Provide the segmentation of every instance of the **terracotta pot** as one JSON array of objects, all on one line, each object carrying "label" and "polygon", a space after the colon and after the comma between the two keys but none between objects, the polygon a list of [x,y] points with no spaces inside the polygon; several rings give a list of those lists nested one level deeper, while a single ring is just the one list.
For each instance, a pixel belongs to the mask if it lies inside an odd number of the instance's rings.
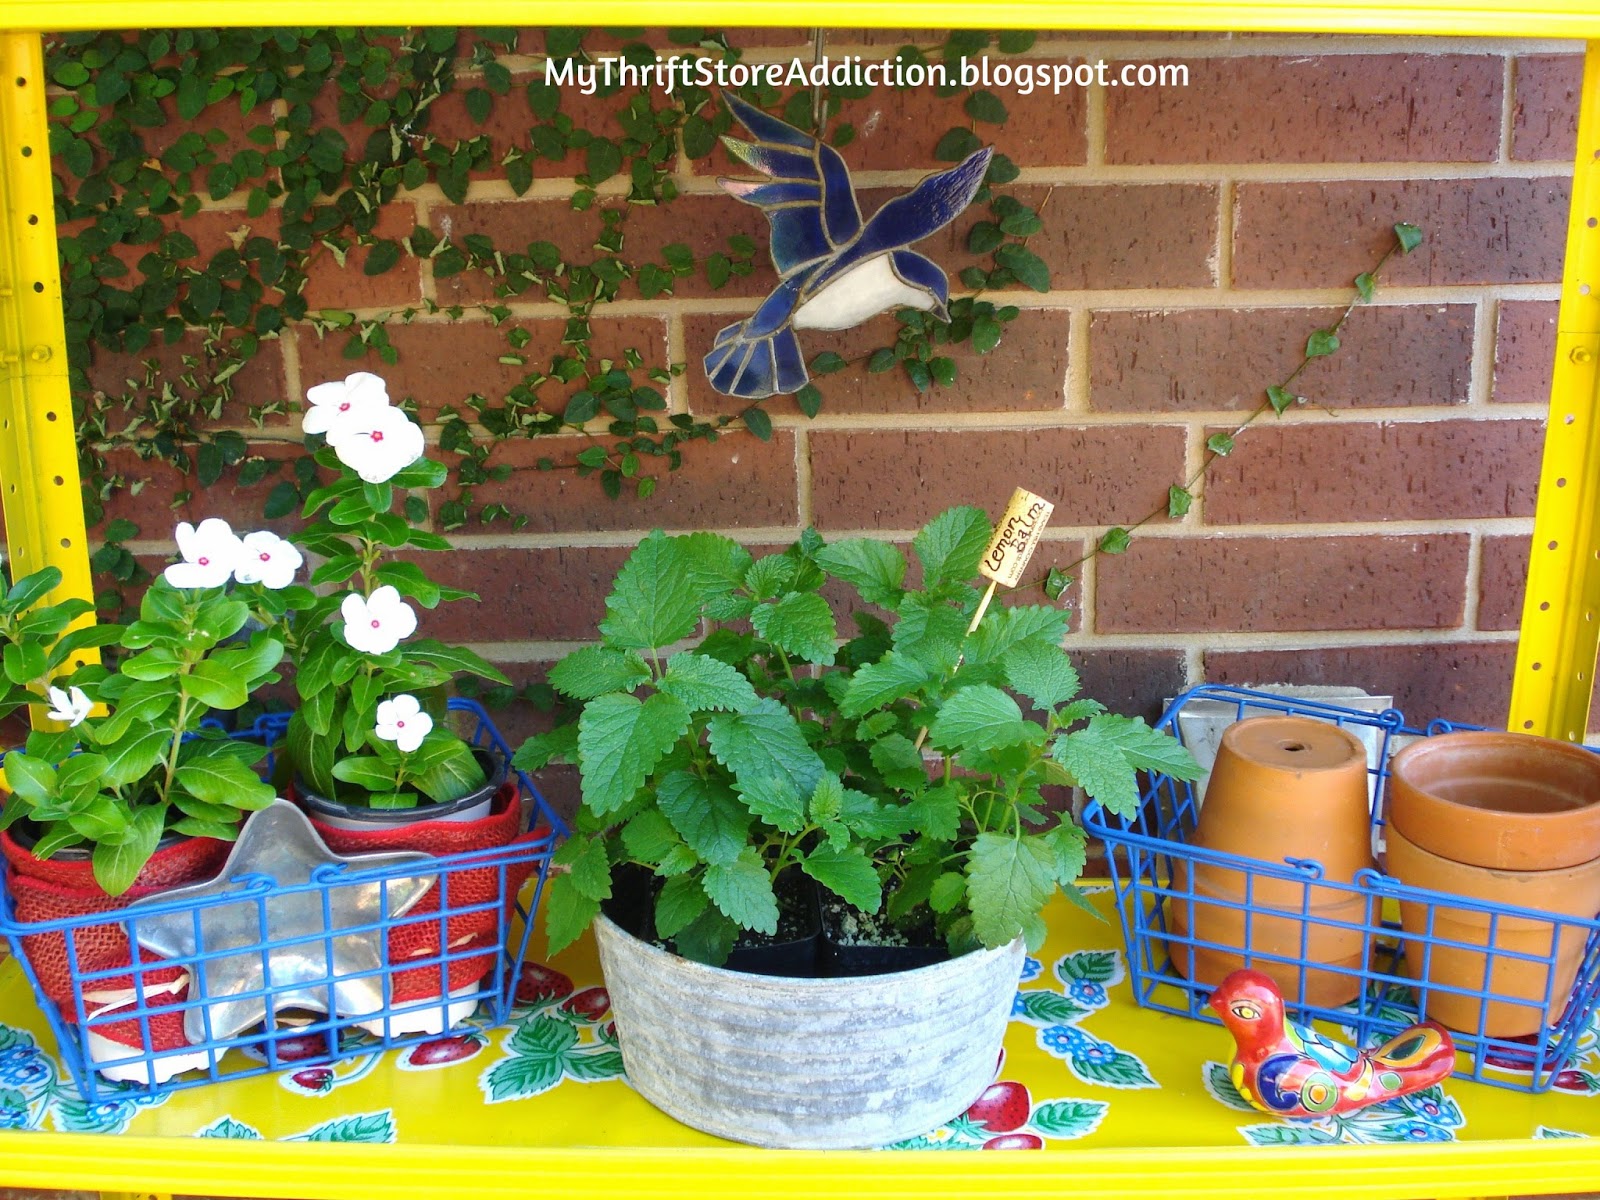
[{"label": "terracotta pot", "polygon": [[1460,863],[1515,870],[1546,871],[1583,864],[1600,857],[1600,755],[1573,744],[1526,734],[1484,731],[1443,734],[1415,742],[1393,757],[1387,791],[1387,821],[1415,846]]},{"label": "terracotta pot", "polygon": [[[1324,878],[1349,883],[1360,870],[1372,867],[1366,749],[1351,732],[1329,723],[1296,716],[1263,716],[1235,723],[1223,735],[1192,841],[1196,847],[1283,867],[1286,858],[1321,862]],[[1177,934],[1217,943],[1227,950],[1170,945],[1177,969],[1196,982],[1218,983],[1233,970],[1248,964],[1272,977],[1290,1001],[1332,1007],[1358,996],[1369,939],[1366,929],[1367,897],[1309,882],[1195,860],[1175,861],[1174,889],[1185,894],[1169,901],[1169,926]],[[1307,970],[1307,962],[1343,970]],[[1295,960],[1274,963],[1260,954]]]},{"label": "terracotta pot", "polygon": [[[1401,900],[1407,975],[1431,985],[1493,995],[1496,999],[1431,990],[1424,996],[1426,1015],[1458,1031],[1503,1038],[1533,1034],[1559,1019],[1581,963],[1588,932],[1584,927],[1534,917],[1479,912],[1439,903]],[[1600,912],[1600,859],[1548,871],[1513,871],[1460,864],[1417,846],[1391,824],[1387,840],[1387,871],[1404,884],[1470,898],[1497,906],[1511,906],[1588,920]],[[1433,937],[1464,945],[1430,945],[1420,939],[1429,934]],[[1508,952],[1549,959],[1533,963],[1508,957]]]}]

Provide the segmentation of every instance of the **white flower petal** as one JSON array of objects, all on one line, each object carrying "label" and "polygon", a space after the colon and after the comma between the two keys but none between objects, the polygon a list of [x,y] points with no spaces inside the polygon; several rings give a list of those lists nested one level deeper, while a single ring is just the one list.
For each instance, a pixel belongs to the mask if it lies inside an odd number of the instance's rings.
[{"label": "white flower petal", "polygon": [[179,588],[206,588],[222,586],[232,575],[242,553],[242,543],[225,520],[207,517],[197,528],[183,521],[176,526],[174,535],[183,562],[166,568],[163,573],[169,583]]},{"label": "white flower petal", "polygon": [[338,440],[330,439],[341,462],[355,471],[365,482],[382,484],[423,455],[426,444],[422,431],[402,410],[391,408],[366,408],[361,411],[361,419],[347,428]]},{"label": "white flower petal", "polygon": [[335,381],[314,385],[306,393],[309,404],[302,418],[302,429],[306,434],[324,433],[330,445],[336,446],[350,434],[352,426],[361,424],[365,413],[390,407],[386,387],[382,378],[369,372],[354,372],[342,381]]},{"label": "white flower petal", "polygon": [[79,687],[74,686],[68,691],[51,685],[48,690],[51,707],[47,714],[50,719],[66,723],[71,727],[76,727],[89,715],[93,703]]},{"label": "white flower petal", "polygon": [[246,535],[242,540],[240,558],[233,575],[239,583],[259,583],[274,591],[289,585],[303,562],[303,556],[293,544],[269,531],[260,531]]},{"label": "white flower petal", "polygon": [[423,711],[416,697],[408,694],[401,694],[379,704],[376,714],[375,734],[381,739],[394,742],[402,752],[408,753],[416,750],[433,726],[432,718]]}]

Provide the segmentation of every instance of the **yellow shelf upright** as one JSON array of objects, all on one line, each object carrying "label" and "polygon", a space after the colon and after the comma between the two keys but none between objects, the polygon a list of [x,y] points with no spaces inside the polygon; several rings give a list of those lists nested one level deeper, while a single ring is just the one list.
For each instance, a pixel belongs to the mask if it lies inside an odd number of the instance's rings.
[{"label": "yellow shelf upright", "polygon": [[[13,579],[53,564],[63,572],[63,582],[50,598],[55,602],[72,597],[93,598],[69,385],[46,116],[46,85],[39,34],[0,31],[0,486]],[[95,651],[85,651],[79,658],[92,662]]]},{"label": "yellow shelf upright", "polygon": [[1576,742],[1585,737],[1600,639],[1600,419],[1600,40],[1587,44],[1551,399],[1508,727]]}]

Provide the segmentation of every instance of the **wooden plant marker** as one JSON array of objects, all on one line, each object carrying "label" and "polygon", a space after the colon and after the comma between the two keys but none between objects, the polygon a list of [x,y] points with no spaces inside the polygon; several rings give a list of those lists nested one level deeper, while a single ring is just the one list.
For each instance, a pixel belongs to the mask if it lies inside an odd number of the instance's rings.
[{"label": "wooden plant marker", "polygon": [[[966,631],[969,636],[976,630],[999,586],[1014,587],[1020,582],[1024,571],[1042,538],[1042,533],[1053,511],[1054,504],[1020,487],[1015,490],[979,564],[979,574],[991,580]],[[920,749],[928,733],[926,725],[918,735],[914,746]]]}]

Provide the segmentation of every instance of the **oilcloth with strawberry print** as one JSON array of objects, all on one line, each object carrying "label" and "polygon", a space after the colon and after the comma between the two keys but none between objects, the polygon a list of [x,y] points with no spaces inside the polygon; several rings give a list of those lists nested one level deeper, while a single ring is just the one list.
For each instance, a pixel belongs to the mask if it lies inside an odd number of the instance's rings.
[{"label": "oilcloth with strawberry print", "polygon": [[[391,982],[393,1004],[438,997],[476,984],[493,970],[498,960],[500,933],[520,889],[537,864],[529,859],[508,863],[498,865],[449,867],[408,914],[394,924],[387,936],[390,964],[421,960],[428,965],[396,972]],[[497,791],[490,815],[474,822],[422,821],[388,829],[358,830],[332,828],[308,813],[314,828],[331,850],[341,855],[417,850],[442,856],[550,841],[551,830],[542,823],[522,834],[523,815],[516,778],[511,778]],[[482,948],[483,953],[466,955],[446,963],[440,957]],[[445,936],[441,945],[440,913],[444,914]]]},{"label": "oilcloth with strawberry print", "polygon": [[[94,879],[90,860],[40,859],[14,839],[9,830],[0,833],[0,850],[11,870],[6,882],[16,919],[21,925],[121,911],[134,901],[173,888],[210,879],[220,871],[232,846],[218,839],[188,838],[157,850],[124,895],[109,897]],[[168,1050],[187,1046],[181,1009],[171,1008],[186,998],[188,973],[175,965],[139,971],[137,991],[133,973],[99,978],[81,986],[84,1009],[91,1020],[99,1013],[136,1005],[141,990],[147,1008],[172,1009],[149,1017],[150,1042],[147,1046],[138,1021],[94,1022],[92,1031],[121,1045],[141,1049]],[[74,980],[88,973],[131,967],[132,957],[125,926],[115,921],[73,927],[70,952],[65,932],[23,934],[21,945],[45,995],[59,1006],[65,1021],[77,1022]],[[148,951],[141,951],[141,962],[160,961]]]}]

